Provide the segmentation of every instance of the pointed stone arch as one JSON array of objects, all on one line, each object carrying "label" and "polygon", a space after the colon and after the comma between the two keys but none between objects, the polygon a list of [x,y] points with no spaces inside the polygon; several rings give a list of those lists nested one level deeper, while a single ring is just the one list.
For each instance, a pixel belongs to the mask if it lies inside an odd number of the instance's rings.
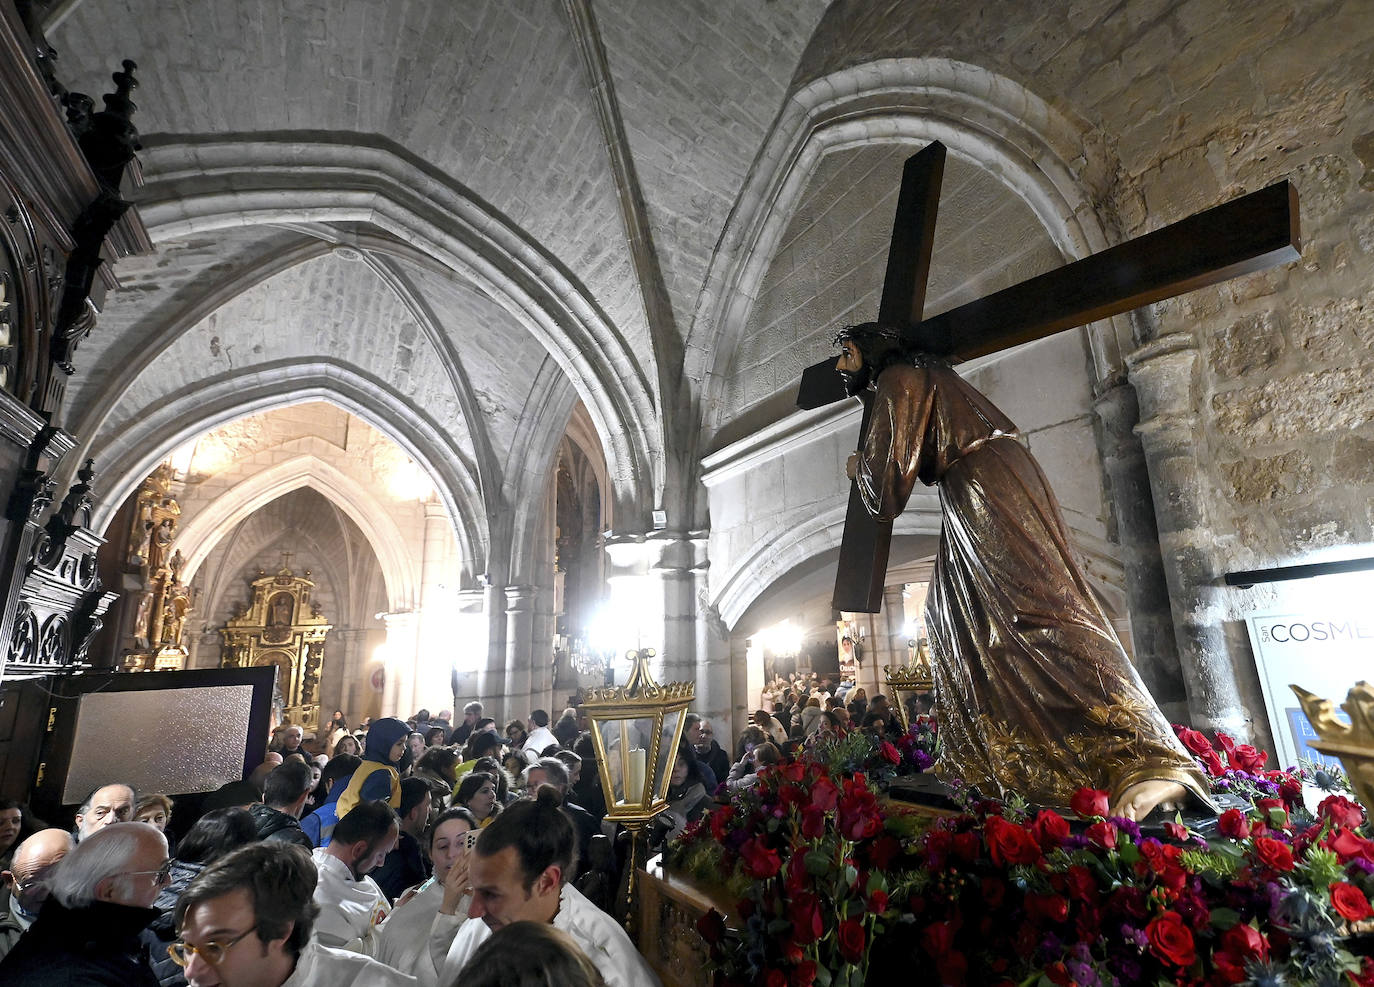
[{"label": "pointed stone arch", "polygon": [[618,515],[648,525],[648,511],[663,496],[664,472],[658,397],[650,375],[610,319],[572,275],[531,238],[452,179],[385,142],[357,135],[344,135],[352,143],[328,142],[329,135],[287,135],[202,139],[153,146],[146,154],[140,212],[156,241],[230,227],[327,223],[369,224],[415,246],[480,287],[537,338],[571,380],[590,411],[610,460]]},{"label": "pointed stone arch", "polygon": [[259,366],[199,383],[173,396],[133,421],[121,433],[93,450],[106,492],[94,514],[93,528],[103,531],[121,503],[155,465],[177,447],[217,427],[248,415],[313,400],[325,400],[354,414],[397,443],[429,474],[453,524],[462,555],[462,581],[465,589],[476,585],[476,575],[485,571],[488,551],[488,532],[480,491],[445,432],[392,392],[384,384],[336,361]]},{"label": "pointed stone arch", "polygon": [[251,514],[283,495],[303,487],[311,487],[333,503],[357,525],[368,540],[380,564],[385,582],[389,609],[398,612],[412,608],[418,603],[417,567],[401,533],[383,505],[365,487],[329,463],[312,454],[301,454],[247,477],[214,500],[181,528],[173,545],[187,559],[182,578],[189,583],[218,542]]},{"label": "pointed stone arch", "polygon": [[[1109,155],[1085,122],[1070,119],[1022,85],[981,66],[942,58],[890,58],[846,68],[808,83],[790,96],[753,165],[721,239],[699,299],[687,347],[686,377],[699,388],[703,432],[715,429],[725,373],[733,359],[738,340],[782,236],[823,154],[868,144],[915,143],[939,139],[958,155],[989,171],[1029,205],[1060,253],[1073,260],[1111,245],[1096,210],[1110,184]],[[1129,339],[1129,320],[1120,316],[1093,326],[1088,335],[1096,376],[1101,379],[1121,366],[1122,341]]]}]

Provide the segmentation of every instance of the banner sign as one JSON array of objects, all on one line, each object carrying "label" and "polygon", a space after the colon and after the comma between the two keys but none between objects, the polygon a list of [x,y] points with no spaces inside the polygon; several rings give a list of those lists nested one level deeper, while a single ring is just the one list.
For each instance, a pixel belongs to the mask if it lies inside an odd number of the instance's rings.
[{"label": "banner sign", "polygon": [[1266,703],[1270,727],[1274,737],[1278,763],[1265,765],[1270,768],[1292,766],[1301,758],[1319,762],[1338,760],[1316,752],[1308,744],[1318,738],[1289,686],[1293,684],[1335,703],[1338,718],[1349,720],[1339,708],[1351,687],[1360,679],[1369,679],[1374,668],[1374,617],[1310,611],[1251,615],[1246,620]]}]

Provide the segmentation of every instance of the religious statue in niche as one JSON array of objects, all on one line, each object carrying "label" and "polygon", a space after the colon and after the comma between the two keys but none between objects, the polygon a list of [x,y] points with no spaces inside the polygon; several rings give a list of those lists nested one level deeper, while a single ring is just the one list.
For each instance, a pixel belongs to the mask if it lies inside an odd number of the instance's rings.
[{"label": "religious statue in niche", "polygon": [[274,665],[278,669],[277,680],[287,721],[308,731],[316,729],[319,723],[319,681],[325,657],[326,637],[332,626],[310,599],[314,584],[309,570],[298,576],[286,564],[274,575],[267,575],[260,570],[251,584],[251,595],[247,605],[239,609],[220,631],[224,641],[221,663],[224,667]]},{"label": "religious statue in niche", "polygon": [[176,670],[184,667],[189,653],[183,642],[186,619],[193,609],[193,591],[181,579],[186,560],[179,550],[171,551],[182,511],[172,490],[174,475],[169,464],[163,463],[143,483],[136,494],[125,559],[127,579],[134,582],[136,603],[132,623],[132,648],[125,650],[123,662],[125,670]]},{"label": "religious statue in niche", "polygon": [[870,514],[883,521],[901,514],[917,481],[939,487],[944,522],[927,604],[927,628],[932,645],[941,748],[937,770],[995,796],[1016,792],[1040,804],[1064,806],[1080,786],[1110,790],[1116,812],[1135,816],[1141,808],[1180,801],[1188,792],[1210,807],[1208,783],[1141,682],[1075,560],[1058,504],[1044,475],[1008,418],[941,360],[903,349],[898,331],[871,324],[843,329],[836,340],[843,350],[836,363],[849,391],[867,404],[869,426],[848,467]]}]

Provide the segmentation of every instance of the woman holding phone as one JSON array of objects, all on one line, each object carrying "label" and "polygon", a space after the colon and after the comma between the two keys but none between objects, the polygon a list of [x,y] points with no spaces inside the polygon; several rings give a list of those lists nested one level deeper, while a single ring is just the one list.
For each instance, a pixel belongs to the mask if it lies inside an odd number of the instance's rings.
[{"label": "woman holding phone", "polygon": [[472,840],[479,831],[476,820],[467,809],[453,808],[440,813],[429,831],[429,851],[434,870],[431,878],[402,895],[382,926],[378,937],[376,958],[396,969],[415,977],[419,984],[434,987],[438,979],[438,970],[429,950],[432,927],[436,916],[446,902],[449,906],[445,913],[456,919],[466,915],[469,903],[464,893],[468,885],[467,863]]}]

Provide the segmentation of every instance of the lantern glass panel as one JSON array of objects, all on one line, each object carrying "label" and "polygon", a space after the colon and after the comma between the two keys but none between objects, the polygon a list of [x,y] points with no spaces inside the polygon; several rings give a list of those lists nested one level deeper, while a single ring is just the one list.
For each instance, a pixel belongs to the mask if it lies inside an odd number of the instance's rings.
[{"label": "lantern glass panel", "polygon": [[646,787],[653,779],[649,775],[648,752],[653,735],[656,717],[650,715],[598,720],[605,751],[607,771],[613,792],[613,803],[619,805],[643,805],[652,799],[646,799]]},{"label": "lantern glass panel", "polygon": [[660,800],[666,800],[673,764],[677,753],[678,725],[686,710],[678,709],[666,712],[662,723],[655,778],[657,785],[656,797]]}]

